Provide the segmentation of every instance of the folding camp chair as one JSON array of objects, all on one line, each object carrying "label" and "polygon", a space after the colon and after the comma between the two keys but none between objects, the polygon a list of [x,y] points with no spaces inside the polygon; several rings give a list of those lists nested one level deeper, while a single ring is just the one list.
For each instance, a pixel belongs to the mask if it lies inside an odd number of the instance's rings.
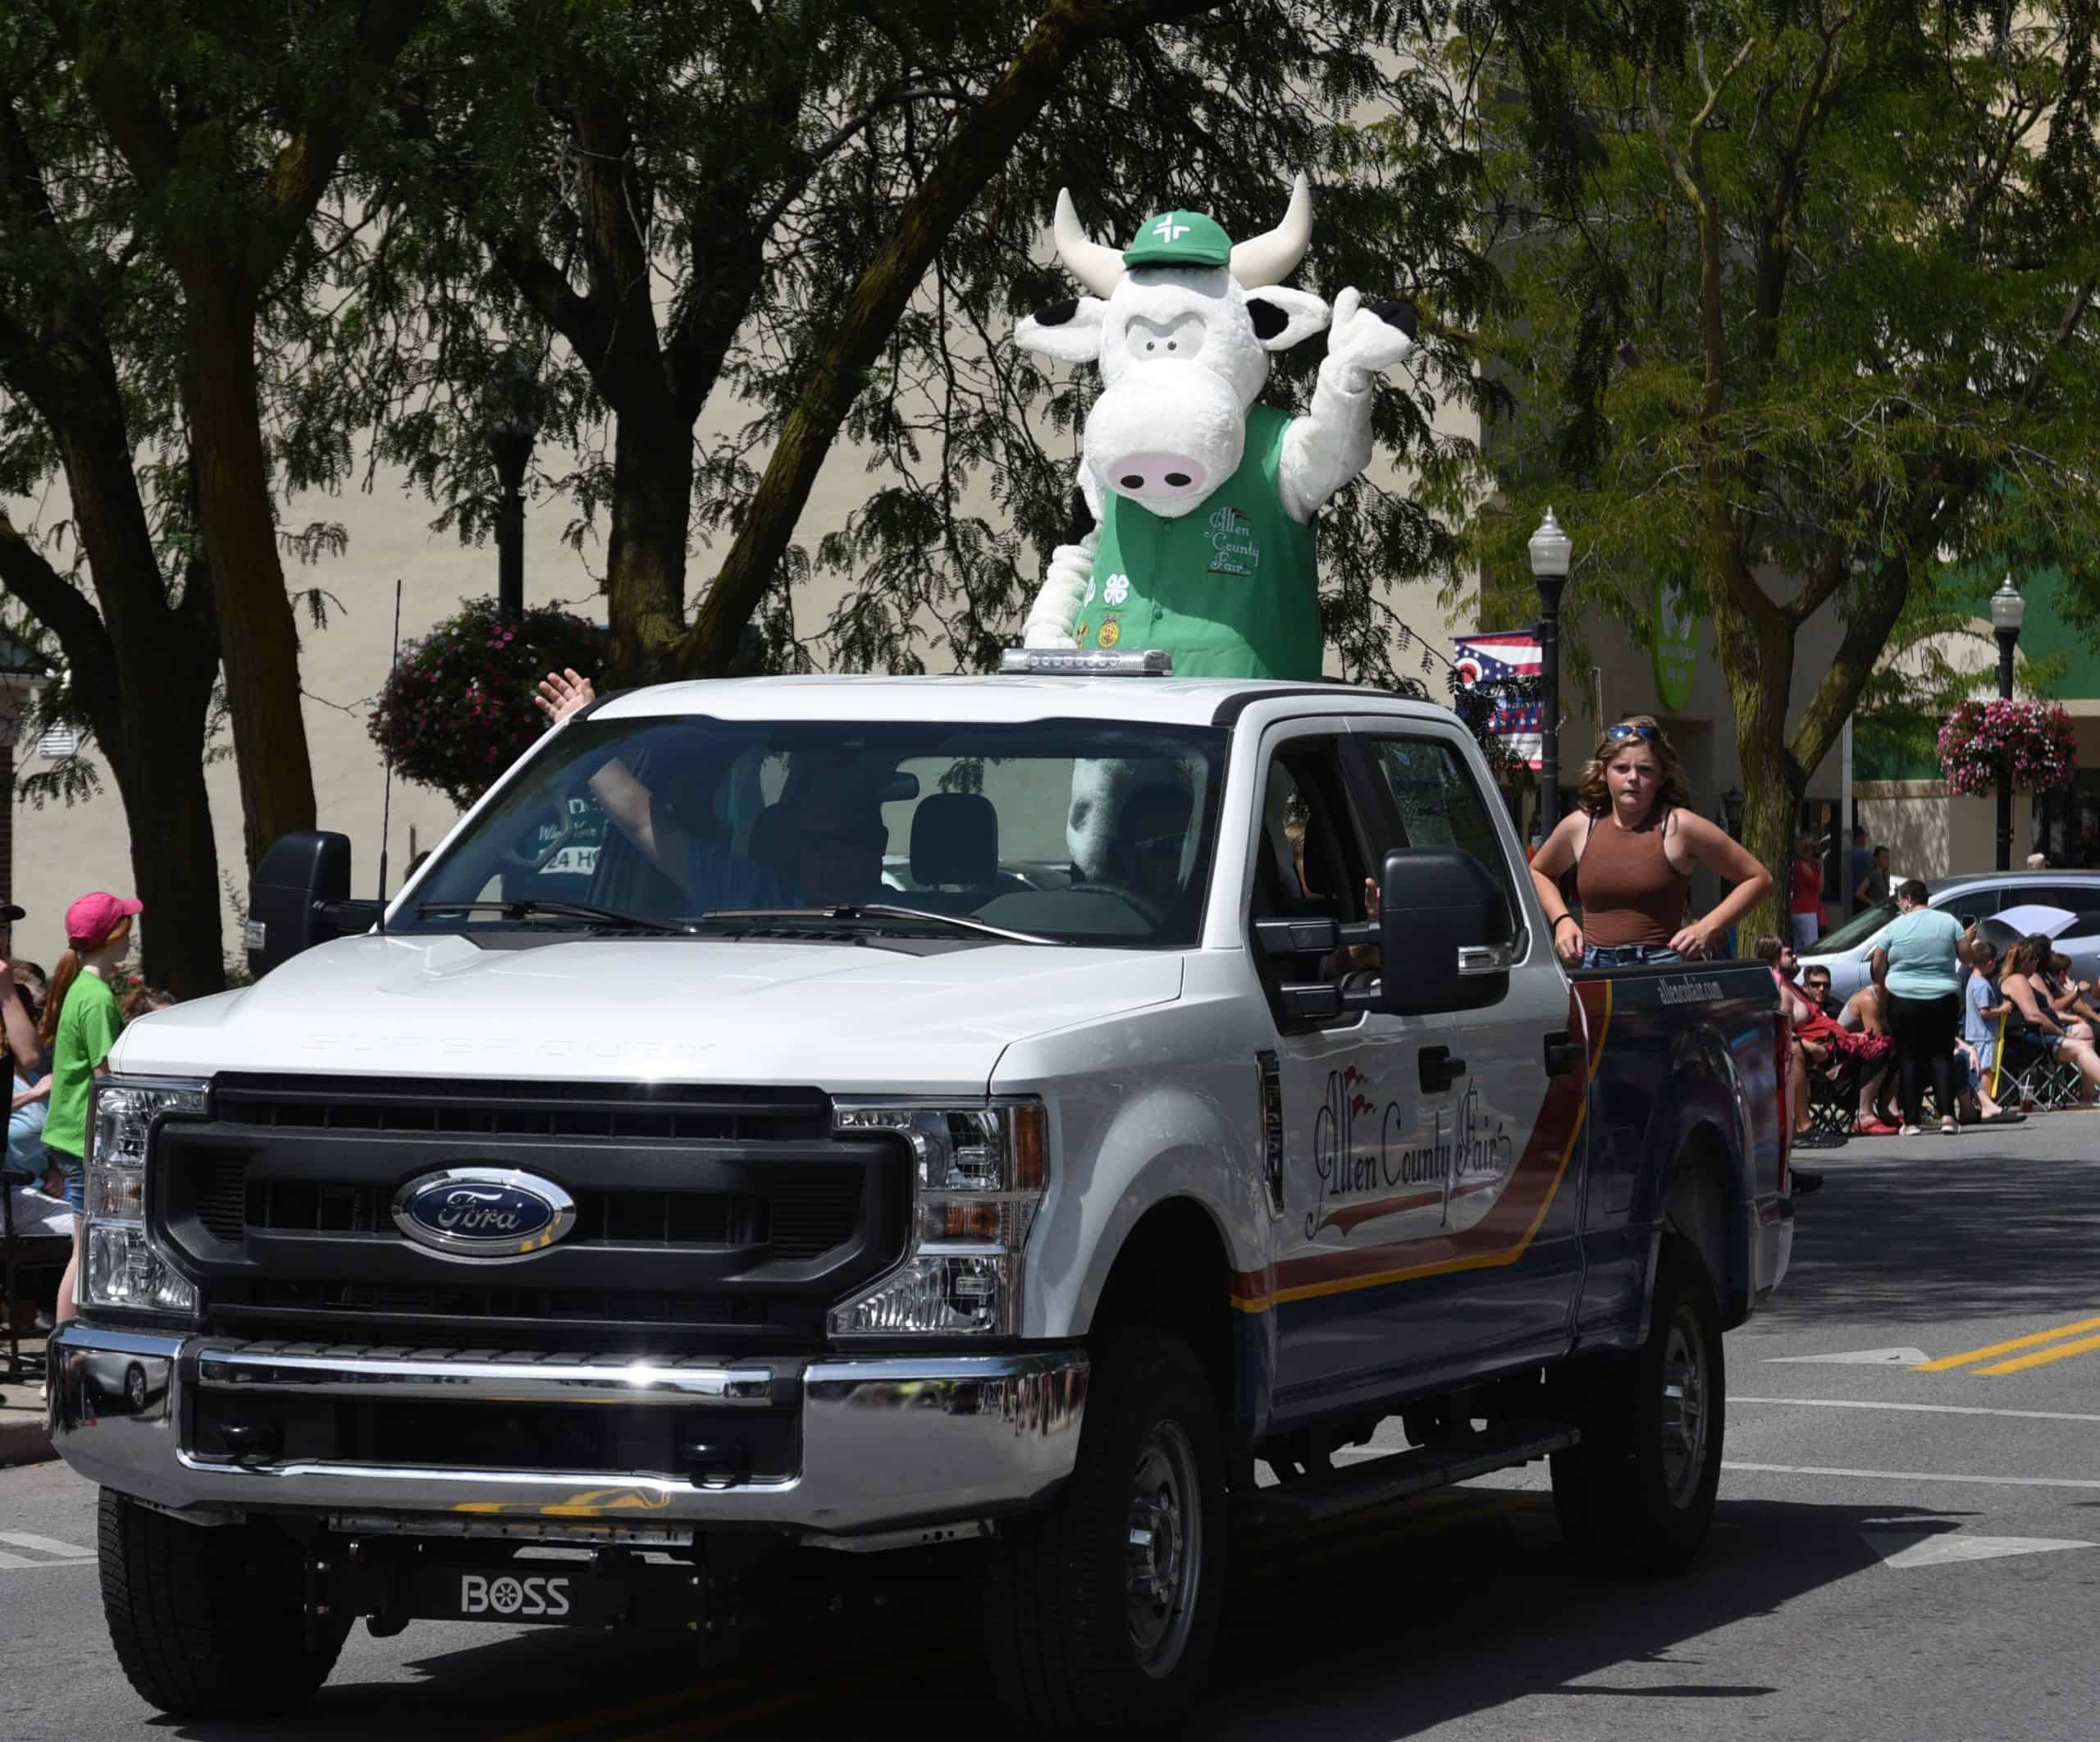
[{"label": "folding camp chair", "polygon": [[2024,1026],[2009,1029],[2007,1017],[2001,1016],[1991,1086],[1992,1098],[2004,1104],[2055,1111],[2079,1104],[2083,1077],[2075,1067],[2054,1056],[2036,1044]]}]

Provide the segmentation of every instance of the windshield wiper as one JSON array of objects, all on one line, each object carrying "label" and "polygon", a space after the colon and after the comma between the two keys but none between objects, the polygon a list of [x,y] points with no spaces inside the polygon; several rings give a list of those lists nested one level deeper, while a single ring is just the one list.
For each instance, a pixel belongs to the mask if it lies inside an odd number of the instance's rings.
[{"label": "windshield wiper", "polygon": [[416,910],[419,918],[453,912],[496,912],[506,918],[522,920],[541,916],[582,920],[596,925],[664,935],[693,935],[691,925],[651,918],[583,903],[539,898],[521,898],[512,899],[479,899],[421,903]]},{"label": "windshield wiper", "polygon": [[701,916],[703,922],[714,921],[802,920],[817,923],[874,920],[906,920],[1011,941],[1040,945],[1054,945],[1056,940],[1000,926],[972,918],[889,904],[873,903],[828,907],[711,909]]}]

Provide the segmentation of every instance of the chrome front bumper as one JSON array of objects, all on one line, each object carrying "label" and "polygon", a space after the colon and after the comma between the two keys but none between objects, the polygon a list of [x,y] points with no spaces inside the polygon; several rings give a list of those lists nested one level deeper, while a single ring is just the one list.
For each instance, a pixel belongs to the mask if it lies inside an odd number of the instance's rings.
[{"label": "chrome front bumper", "polygon": [[[203,1518],[260,1510],[351,1516],[445,1530],[480,1522],[522,1536],[543,1520],[552,1536],[601,1520],[625,1526],[705,1528],[751,1525],[842,1536],[982,1517],[1026,1507],[1071,1473],[1089,1379],[1084,1351],[776,1362],[636,1361],[268,1343],[110,1329],[73,1321],[49,1343],[56,1448],[79,1474],[116,1491]],[[705,1488],[682,1477],[619,1471],[478,1470],[329,1461],[231,1462],[196,1456],[185,1441],[185,1397],[196,1389],[442,1401],[459,1409],[523,1401],[747,1409],[800,1397],[802,1467],[792,1477]]]}]

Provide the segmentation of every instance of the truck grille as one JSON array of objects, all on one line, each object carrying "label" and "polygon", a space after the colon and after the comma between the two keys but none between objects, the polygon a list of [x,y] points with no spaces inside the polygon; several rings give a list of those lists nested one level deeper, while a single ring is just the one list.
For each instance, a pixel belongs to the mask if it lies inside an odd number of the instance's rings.
[{"label": "truck grille", "polygon": [[[208,1120],[170,1122],[156,1133],[151,1207],[158,1230],[203,1287],[208,1321],[246,1334],[411,1336],[468,1321],[474,1340],[501,1346],[554,1325],[592,1343],[616,1334],[637,1347],[719,1347],[725,1333],[746,1339],[805,1342],[818,1334],[828,1303],[902,1256],[908,1190],[906,1154],[888,1133],[833,1133],[828,1098],[814,1090],[226,1077],[215,1085]],[[559,1183],[576,1201],[577,1223],[559,1244],[527,1257],[484,1264],[434,1252],[405,1237],[392,1220],[392,1197],[404,1182],[442,1167],[471,1164],[514,1166]]]}]

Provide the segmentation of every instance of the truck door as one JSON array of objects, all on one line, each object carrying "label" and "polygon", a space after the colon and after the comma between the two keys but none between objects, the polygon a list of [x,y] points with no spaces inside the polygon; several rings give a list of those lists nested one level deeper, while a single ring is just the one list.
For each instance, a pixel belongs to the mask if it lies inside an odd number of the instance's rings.
[{"label": "truck door", "polygon": [[1371,787],[1380,830],[1395,846],[1456,848],[1472,853],[1502,882],[1519,930],[1505,993],[1497,1003],[1453,1017],[1438,1081],[1426,1068],[1417,1086],[1445,1169],[1445,1197],[1434,1235],[1417,1239],[1408,1227],[1392,1264],[1410,1278],[1396,1293],[1395,1328],[1427,1339],[1458,1368],[1477,1373],[1565,1351],[1581,1279],[1580,1228],[1587,1068],[1583,1025],[1569,984],[1545,937],[1527,932],[1531,906],[1517,880],[1526,875],[1505,816],[1477,781],[1455,731],[1390,720],[1358,720],[1350,738]]},{"label": "truck door", "polygon": [[[1455,1320],[1413,1323],[1380,1277],[1396,1243],[1435,1238],[1445,1217],[1445,1167],[1420,1086],[1422,1058],[1449,1039],[1449,1019],[1358,1011],[1324,1020],[1293,1018],[1277,996],[1284,983],[1317,981],[1341,967],[1316,955],[1281,960],[1254,953],[1274,1022],[1273,1081],[1283,1135],[1283,1169],[1268,1310],[1275,1314],[1276,1424],[1392,1393],[1418,1372],[1448,1364],[1459,1353],[1446,1345]],[[1249,898],[1250,920],[1290,916],[1354,921],[1365,917],[1363,882],[1382,857],[1382,840],[1369,830],[1368,783],[1345,771],[1346,725],[1333,720],[1289,723],[1268,733]]]}]

